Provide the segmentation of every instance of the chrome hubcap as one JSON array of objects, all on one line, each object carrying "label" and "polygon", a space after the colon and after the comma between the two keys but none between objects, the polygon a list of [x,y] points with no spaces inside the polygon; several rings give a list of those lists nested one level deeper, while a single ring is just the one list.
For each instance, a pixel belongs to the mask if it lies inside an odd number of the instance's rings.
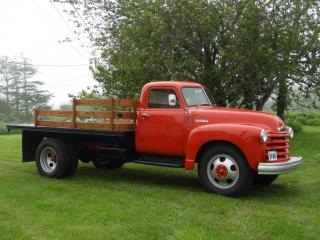
[{"label": "chrome hubcap", "polygon": [[207,166],[207,174],[209,178],[213,185],[217,187],[222,189],[226,189],[230,188],[235,185],[238,180],[239,176],[239,170],[238,165],[234,159],[230,156],[225,154],[220,154],[212,157],[209,162]]},{"label": "chrome hubcap", "polygon": [[57,155],[55,151],[52,147],[46,146],[42,151],[40,155],[40,163],[43,170],[47,173],[51,173],[56,169],[57,163]]}]

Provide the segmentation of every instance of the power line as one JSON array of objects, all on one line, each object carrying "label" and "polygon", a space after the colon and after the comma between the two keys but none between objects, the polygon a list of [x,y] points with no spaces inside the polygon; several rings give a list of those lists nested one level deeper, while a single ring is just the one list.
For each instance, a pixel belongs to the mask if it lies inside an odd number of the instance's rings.
[{"label": "power line", "polygon": [[79,67],[84,66],[88,66],[91,64],[68,64],[64,65],[54,64],[32,64],[33,66],[42,67]]},{"label": "power line", "polygon": [[[48,22],[62,38],[64,38],[64,34],[57,28],[46,14],[37,3],[36,0],[33,0],[33,2],[36,7],[41,14],[45,17]],[[78,53],[78,55],[87,60],[88,58],[86,57],[77,49],[70,43],[69,43],[72,48]]]},{"label": "power line", "polygon": [[65,25],[77,41],[79,41],[80,44],[84,46],[86,44],[83,44],[83,43],[75,34],[74,30],[73,30],[65,19],[64,16],[63,16],[55,5],[54,2],[51,2],[53,7],[59,16],[62,21],[63,21]]},{"label": "power line", "polygon": [[85,77],[89,77],[91,75],[79,75],[81,76],[77,76],[70,78],[68,78],[63,80],[59,80],[59,81],[47,84],[42,85],[44,86],[50,86],[59,84],[64,85],[65,82],[68,82],[81,79]]},{"label": "power line", "polygon": [[88,29],[88,27],[85,21],[81,15],[80,15],[78,11],[74,5],[72,1],[70,1],[70,3],[77,14],[80,18],[84,25],[85,25],[86,29]]}]

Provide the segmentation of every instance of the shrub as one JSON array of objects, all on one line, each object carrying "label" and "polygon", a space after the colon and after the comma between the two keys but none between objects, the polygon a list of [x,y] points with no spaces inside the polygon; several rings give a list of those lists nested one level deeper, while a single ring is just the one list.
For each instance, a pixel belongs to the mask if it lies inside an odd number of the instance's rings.
[{"label": "shrub", "polygon": [[307,118],[308,117],[299,115],[294,119],[296,120],[302,124],[305,125],[307,120]]},{"label": "shrub", "polygon": [[4,122],[0,121],[0,134],[3,134],[7,132],[6,127]]},{"label": "shrub", "polygon": [[292,127],[295,132],[301,132],[303,128],[302,125],[302,123],[295,119],[287,119],[286,121],[285,119],[285,124],[288,126]]},{"label": "shrub", "polygon": [[3,113],[0,113],[0,122],[3,122],[1,123],[6,122],[8,121],[8,120],[7,116]]},{"label": "shrub", "polygon": [[311,119],[307,119],[305,124],[307,125],[314,126],[320,126],[320,118],[309,118]]},{"label": "shrub", "polygon": [[320,112],[303,113],[299,112],[290,112],[286,114],[287,121],[293,122],[292,121],[294,120],[299,122],[303,125],[318,126],[320,126]]}]

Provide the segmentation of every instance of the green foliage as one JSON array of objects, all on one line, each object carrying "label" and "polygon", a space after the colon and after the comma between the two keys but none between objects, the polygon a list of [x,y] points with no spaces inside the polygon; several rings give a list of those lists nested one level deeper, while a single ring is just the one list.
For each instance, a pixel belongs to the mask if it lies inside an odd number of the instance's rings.
[{"label": "green foliage", "polygon": [[286,125],[292,127],[295,132],[301,132],[303,128],[302,123],[299,121],[295,119],[286,119],[285,122]]},{"label": "green foliage", "polygon": [[312,119],[307,119],[306,121],[306,125],[315,126],[320,126],[320,118],[310,118]]},{"label": "green foliage", "polygon": [[12,129],[9,133],[6,127],[6,123],[5,122],[1,122],[0,120],[0,135],[16,134],[20,134],[21,132],[22,131],[17,129],[13,130]]},{"label": "green foliage", "polygon": [[0,122],[8,122],[8,118],[5,114],[0,112]]},{"label": "green foliage", "polygon": [[[104,94],[110,97],[120,97],[137,98],[141,88],[147,82],[158,80],[183,79],[200,82],[208,87],[213,93],[218,105],[225,105],[227,100],[233,106],[261,109],[272,93],[276,95],[279,115],[287,108],[292,85],[304,93],[319,89],[319,52],[320,46],[319,31],[319,1],[313,0],[297,1],[256,1],[246,0],[242,1],[224,0],[218,1],[196,0],[136,0],[138,1],[122,0],[118,1],[72,1],[72,6],[83,3],[86,28],[98,51],[91,68],[96,80],[103,85]],[[81,27],[83,21],[73,10],[70,12]]]},{"label": "green foliage", "polygon": [[43,83],[39,81],[34,81],[32,79],[36,72],[36,70],[33,65],[29,63],[28,59],[22,57],[19,59],[13,59],[3,56],[0,59],[0,113],[4,113],[7,117],[6,121],[23,122],[30,122],[32,119],[32,109],[40,107],[45,108],[51,95],[47,91],[39,90],[39,88]]},{"label": "green foliage", "polygon": [[1,121],[0,122],[0,132],[2,132],[6,130],[5,125],[5,123]]},{"label": "green foliage", "polygon": [[307,113],[295,112],[290,112],[286,115],[287,121],[293,122],[292,121],[296,122],[294,123],[298,122],[303,125],[318,126],[320,126],[320,112],[311,112]]}]

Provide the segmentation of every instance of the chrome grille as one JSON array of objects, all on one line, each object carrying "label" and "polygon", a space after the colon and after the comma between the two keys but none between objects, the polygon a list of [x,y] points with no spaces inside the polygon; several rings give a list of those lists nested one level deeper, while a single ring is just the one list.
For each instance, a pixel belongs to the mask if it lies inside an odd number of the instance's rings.
[{"label": "chrome grille", "polygon": [[266,160],[268,160],[268,151],[277,151],[277,161],[287,161],[290,159],[289,148],[289,138],[287,130],[282,132],[272,133],[268,133],[268,137],[266,151]]}]

